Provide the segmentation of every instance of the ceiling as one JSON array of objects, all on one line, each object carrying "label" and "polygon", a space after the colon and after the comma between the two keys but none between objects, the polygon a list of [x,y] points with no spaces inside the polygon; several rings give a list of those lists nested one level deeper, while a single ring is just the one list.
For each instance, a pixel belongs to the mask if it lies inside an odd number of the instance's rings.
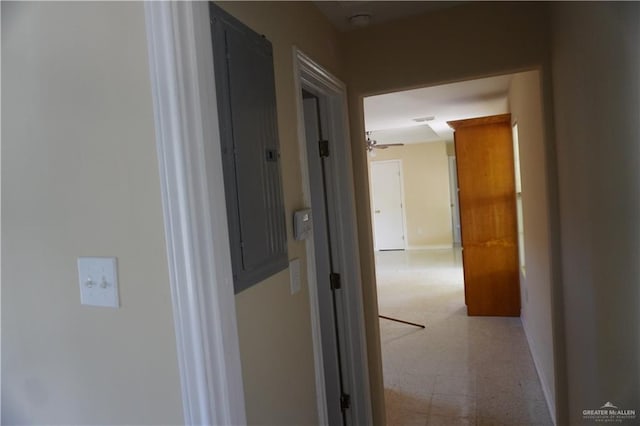
[{"label": "ceiling", "polygon": [[[508,90],[512,75],[504,75],[424,88],[366,97],[364,101],[365,129],[372,132],[370,137],[380,143],[416,143],[442,140],[453,141],[453,131],[447,126],[447,121],[509,113]],[[428,119],[417,123],[414,119]]]},{"label": "ceiling", "polygon": [[[448,141],[453,140],[453,132],[446,123],[446,121],[508,113],[508,103],[507,94],[511,77],[507,75],[450,84],[368,97],[364,101],[366,131],[372,131],[371,137],[379,143],[417,143],[444,140]],[[335,27],[342,31],[348,31],[359,27],[349,22],[349,17],[360,14],[370,15],[368,26],[464,4],[466,2],[457,1],[313,1],[316,5]],[[434,117],[433,120],[417,122],[412,119]]]},{"label": "ceiling", "polygon": [[313,3],[318,7],[334,26],[341,31],[347,31],[359,27],[349,22],[349,17],[361,14],[366,14],[370,15],[369,25],[373,25],[393,20],[446,8],[462,4],[462,2],[450,1],[314,1]]}]

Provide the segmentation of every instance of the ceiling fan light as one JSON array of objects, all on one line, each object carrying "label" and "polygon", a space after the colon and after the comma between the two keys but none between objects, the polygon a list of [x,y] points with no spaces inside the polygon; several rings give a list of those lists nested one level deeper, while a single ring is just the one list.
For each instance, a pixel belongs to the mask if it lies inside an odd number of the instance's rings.
[{"label": "ceiling fan light", "polygon": [[371,139],[370,136],[371,132],[370,131],[366,131],[365,134],[366,136],[365,143],[367,151],[372,152],[374,148],[377,143],[377,141]]}]

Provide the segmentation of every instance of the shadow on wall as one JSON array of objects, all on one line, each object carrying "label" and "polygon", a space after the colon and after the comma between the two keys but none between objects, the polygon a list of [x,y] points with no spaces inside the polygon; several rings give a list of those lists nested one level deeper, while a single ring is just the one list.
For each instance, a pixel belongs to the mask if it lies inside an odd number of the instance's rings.
[{"label": "shadow on wall", "polygon": [[[10,397],[3,395],[2,399],[1,408],[1,413],[0,424],[7,424],[7,419],[10,419],[11,424],[29,424],[33,422],[29,418],[25,417],[25,412],[19,408],[19,404],[15,403]],[[41,399],[39,398],[33,398],[36,399]]]}]

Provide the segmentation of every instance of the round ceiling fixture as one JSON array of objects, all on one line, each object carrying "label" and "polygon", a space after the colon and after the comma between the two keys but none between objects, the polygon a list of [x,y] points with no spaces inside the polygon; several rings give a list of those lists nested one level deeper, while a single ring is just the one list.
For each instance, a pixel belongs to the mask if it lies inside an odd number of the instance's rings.
[{"label": "round ceiling fixture", "polygon": [[357,14],[352,15],[348,18],[348,22],[353,26],[358,27],[365,27],[369,25],[371,21],[372,15],[368,13],[359,13]]}]

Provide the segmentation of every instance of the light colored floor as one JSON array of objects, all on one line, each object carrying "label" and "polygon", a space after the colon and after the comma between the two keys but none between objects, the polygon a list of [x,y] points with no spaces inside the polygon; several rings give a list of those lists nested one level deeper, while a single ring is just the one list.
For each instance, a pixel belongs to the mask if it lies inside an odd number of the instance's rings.
[{"label": "light colored floor", "polygon": [[467,317],[464,303],[462,267],[460,249],[376,252],[376,263],[380,314],[425,324],[426,330],[380,319],[387,415],[388,425],[492,425],[548,425],[552,424],[522,326],[519,318],[489,317]]}]

